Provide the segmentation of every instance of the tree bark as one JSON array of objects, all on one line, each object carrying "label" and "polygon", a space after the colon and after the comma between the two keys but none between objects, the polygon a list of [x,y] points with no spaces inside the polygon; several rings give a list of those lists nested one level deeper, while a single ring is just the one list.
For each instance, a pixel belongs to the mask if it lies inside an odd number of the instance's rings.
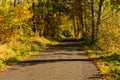
[{"label": "tree bark", "polygon": [[92,19],[92,27],[91,40],[91,45],[95,43],[95,23],[94,16],[95,18],[94,13],[94,0],[90,0],[93,1],[91,3],[91,7]]},{"label": "tree bark", "polygon": [[101,21],[102,9],[102,5],[103,7],[104,0],[100,0],[99,4],[99,8],[97,21],[96,26],[96,37],[97,37],[99,32],[99,28]]},{"label": "tree bark", "polygon": [[77,37],[77,33],[76,26],[75,16],[73,16],[73,21],[74,29],[74,33],[75,37]]},{"label": "tree bark", "polygon": [[37,30],[36,27],[36,17],[35,4],[33,0],[32,5],[32,9],[34,13],[33,17],[32,18],[33,24],[33,28],[32,29],[35,34]]}]

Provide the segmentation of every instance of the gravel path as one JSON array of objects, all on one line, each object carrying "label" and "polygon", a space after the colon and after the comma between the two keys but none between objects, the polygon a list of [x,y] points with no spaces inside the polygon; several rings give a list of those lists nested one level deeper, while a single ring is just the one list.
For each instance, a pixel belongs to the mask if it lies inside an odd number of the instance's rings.
[{"label": "gravel path", "polygon": [[96,67],[93,63],[88,57],[86,52],[81,48],[78,42],[73,42],[70,41],[66,42],[61,42],[57,45],[51,47],[41,52],[36,55],[35,55],[30,58],[15,65],[11,68],[0,73],[0,80],[100,80],[100,76],[99,75]]}]

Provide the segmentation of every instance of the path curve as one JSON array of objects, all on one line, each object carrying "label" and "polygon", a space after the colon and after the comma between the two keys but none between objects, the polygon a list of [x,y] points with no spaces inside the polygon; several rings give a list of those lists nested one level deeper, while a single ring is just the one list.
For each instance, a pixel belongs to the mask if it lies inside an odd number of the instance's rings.
[{"label": "path curve", "polygon": [[31,57],[30,58],[15,65],[11,68],[0,73],[0,80],[100,80],[100,76],[99,75],[96,67],[93,63],[88,57],[87,54],[82,48],[77,41],[69,40],[71,41],[67,41],[61,42],[57,45],[51,47],[39,53],[38,54]]}]

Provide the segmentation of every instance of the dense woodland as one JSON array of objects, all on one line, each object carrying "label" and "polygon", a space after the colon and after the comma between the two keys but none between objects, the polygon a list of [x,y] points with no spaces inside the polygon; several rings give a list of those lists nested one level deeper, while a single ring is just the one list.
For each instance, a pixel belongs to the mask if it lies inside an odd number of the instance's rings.
[{"label": "dense woodland", "polygon": [[[6,64],[10,64],[6,62],[12,57],[18,55],[25,55],[27,54],[29,49],[32,49],[37,46],[31,42],[38,43],[39,40],[40,41],[42,42],[38,44],[47,42],[49,40],[59,40],[62,38],[68,37],[72,37],[81,38],[80,44],[81,43],[82,43],[88,46],[87,48],[93,50],[87,50],[90,54],[91,58],[93,58],[98,66],[102,74],[105,75],[105,78],[116,80],[120,79],[120,48],[120,38],[119,40],[120,34],[120,4],[120,0],[0,0],[0,49],[0,61],[0,66],[2,67]],[[22,52],[26,52],[25,54]],[[28,47],[25,49],[23,48]]]}]

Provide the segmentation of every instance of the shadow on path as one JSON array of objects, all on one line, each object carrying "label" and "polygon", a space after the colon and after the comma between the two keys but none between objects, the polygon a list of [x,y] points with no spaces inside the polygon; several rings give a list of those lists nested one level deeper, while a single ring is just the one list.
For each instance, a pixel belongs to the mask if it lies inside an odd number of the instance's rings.
[{"label": "shadow on path", "polygon": [[31,60],[23,61],[19,63],[18,64],[22,66],[25,66],[27,63],[27,66],[39,64],[51,63],[62,62],[67,62],[80,61],[92,61],[89,59],[52,59],[48,60]]},{"label": "shadow on path", "polygon": [[87,56],[86,58],[87,54],[83,49],[82,51],[82,46],[80,46],[79,42],[76,42],[79,40],[75,39],[73,39],[69,38],[71,39],[66,39],[59,43],[59,44],[52,46],[48,48],[36,55],[33,55],[33,57],[29,59],[18,63],[18,65],[23,66],[27,66],[41,64],[51,63],[64,62],[76,62],[80,61],[83,62],[87,62],[91,61]]}]

